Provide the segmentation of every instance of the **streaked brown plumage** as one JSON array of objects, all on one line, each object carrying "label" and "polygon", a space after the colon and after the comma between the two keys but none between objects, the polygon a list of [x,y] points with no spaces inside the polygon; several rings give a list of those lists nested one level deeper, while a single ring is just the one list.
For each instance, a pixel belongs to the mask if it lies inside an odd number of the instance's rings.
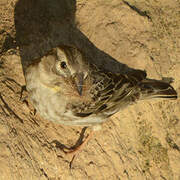
[{"label": "streaked brown plumage", "polygon": [[25,74],[27,86],[32,102],[41,116],[48,120],[65,125],[94,126],[98,125],[104,122],[112,115],[120,110],[137,101],[152,98],[162,98],[177,99],[177,93],[169,83],[163,81],[148,79],[146,77],[146,72],[139,70],[133,71],[126,74],[117,74],[106,71],[102,69],[99,69],[93,65],[86,62],[81,52],[75,48],[71,47],[63,46],[55,48],[42,58],[37,60],[36,63],[29,66]]}]

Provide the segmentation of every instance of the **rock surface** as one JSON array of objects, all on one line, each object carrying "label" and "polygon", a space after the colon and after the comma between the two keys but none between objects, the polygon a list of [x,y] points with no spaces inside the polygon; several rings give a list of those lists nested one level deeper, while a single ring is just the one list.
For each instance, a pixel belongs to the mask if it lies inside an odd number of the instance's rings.
[{"label": "rock surface", "polygon": [[[41,118],[38,114],[34,115],[33,108],[28,100],[28,95],[25,91],[20,101],[21,86],[25,85],[23,70],[31,59],[39,57],[60,43],[74,44],[80,48],[84,48],[85,54],[90,57],[92,61],[98,61],[101,66],[104,59],[116,60],[133,68],[147,70],[148,77],[159,79],[166,77],[174,77],[173,87],[180,93],[180,5],[179,0],[165,0],[161,1],[149,0],[129,0],[125,1],[115,0],[79,0],[75,1],[65,0],[38,0],[0,0],[0,180],[29,180],[44,179],[53,180],[60,179],[64,180],[79,179],[111,179],[136,180],[153,179],[180,180],[180,100],[171,101],[165,100],[152,100],[140,102],[116,114],[107,122],[103,126],[102,130],[97,132],[87,145],[71,164],[72,157],[63,152],[64,147],[72,147],[83,134],[80,127],[68,127],[55,124]],[[88,129],[85,136],[91,131]],[[104,58],[99,60],[99,56]],[[88,38],[93,44],[89,43]]]}]

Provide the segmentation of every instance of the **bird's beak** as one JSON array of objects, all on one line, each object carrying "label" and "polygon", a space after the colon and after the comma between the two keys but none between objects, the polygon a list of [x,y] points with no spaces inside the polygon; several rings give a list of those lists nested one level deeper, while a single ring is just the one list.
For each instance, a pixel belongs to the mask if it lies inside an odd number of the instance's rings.
[{"label": "bird's beak", "polygon": [[83,87],[84,78],[84,74],[81,72],[82,73],[77,73],[75,76],[75,83],[77,87],[77,90],[80,96],[82,95]]}]

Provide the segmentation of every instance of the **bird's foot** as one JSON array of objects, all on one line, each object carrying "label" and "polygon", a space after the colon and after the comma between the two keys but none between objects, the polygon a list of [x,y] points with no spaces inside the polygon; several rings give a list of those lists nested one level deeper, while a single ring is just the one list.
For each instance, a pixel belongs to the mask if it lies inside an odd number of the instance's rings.
[{"label": "bird's foot", "polygon": [[94,131],[90,132],[90,133],[86,138],[80,145],[76,147],[71,150],[67,151],[64,152],[67,154],[69,154],[75,156],[80,152],[81,152],[87,143],[88,143],[92,136]]},{"label": "bird's foot", "polygon": [[[22,85],[24,86],[21,86],[20,99],[22,102],[27,98],[27,94],[26,85]],[[24,92],[26,92],[26,95],[24,95]]]},{"label": "bird's foot", "polygon": [[[94,131],[91,131],[90,133],[86,138],[80,145],[75,147],[76,148],[72,148],[68,151],[64,151],[66,155],[71,155],[72,157],[71,161],[70,162],[70,166],[69,164],[70,169],[72,169],[72,165],[74,161],[77,156],[83,149],[87,143],[88,143],[92,136]],[[84,128],[83,128],[82,132],[84,133],[87,127],[86,127]]]},{"label": "bird's foot", "polygon": [[26,87],[26,85],[23,85],[21,88],[20,97],[20,101],[21,101],[29,108],[31,115],[32,113],[35,117],[37,111],[36,110],[35,108],[31,106],[28,100],[28,93]]}]

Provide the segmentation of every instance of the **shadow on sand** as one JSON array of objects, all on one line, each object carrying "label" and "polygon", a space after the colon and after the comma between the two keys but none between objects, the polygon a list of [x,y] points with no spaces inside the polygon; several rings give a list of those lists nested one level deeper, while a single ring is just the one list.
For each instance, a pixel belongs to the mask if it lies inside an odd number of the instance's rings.
[{"label": "shadow on sand", "polygon": [[52,0],[33,0],[19,0],[16,5],[15,10],[15,18],[16,38],[16,42],[20,49],[20,54],[23,67],[23,70],[25,70],[27,66],[33,62],[33,59],[41,57],[51,49],[60,45],[67,45],[74,46],[80,49],[86,59],[107,70],[115,72],[127,73],[127,71],[133,72],[134,70],[121,63],[118,62],[110,56],[93,45],[85,35],[76,27],[75,23],[76,1],[74,0]]}]

